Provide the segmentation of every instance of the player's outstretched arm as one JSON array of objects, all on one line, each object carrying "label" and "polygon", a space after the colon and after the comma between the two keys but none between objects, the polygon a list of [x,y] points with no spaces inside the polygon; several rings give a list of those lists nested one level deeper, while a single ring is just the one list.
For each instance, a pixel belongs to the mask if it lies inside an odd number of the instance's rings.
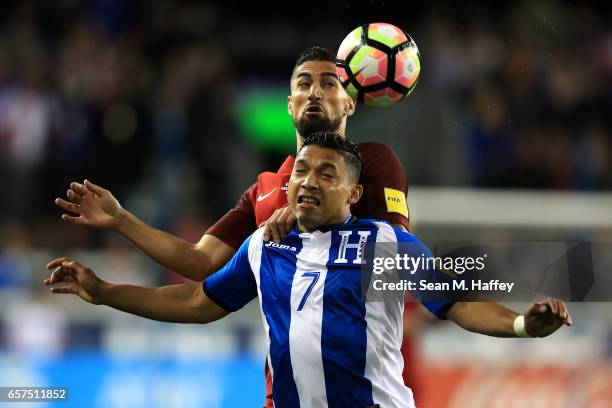
[{"label": "player's outstretched arm", "polygon": [[56,204],[66,211],[75,215],[65,214],[61,215],[64,221],[76,224],[104,228],[113,228],[133,243],[146,254],[162,265],[192,280],[200,281],[222,267],[231,257],[234,253],[235,249],[213,235],[204,235],[200,241],[196,244],[189,243],[175,236],[151,227],[123,208],[110,191],[85,180],[83,184],[75,182],[71,183],[66,195],[69,201],[59,198],[55,199]]},{"label": "player's outstretched arm", "polygon": [[65,293],[78,295],[82,299],[93,304],[103,304],[122,311],[158,321],[181,323],[207,323],[220,319],[229,313],[210,300],[203,291],[201,284],[185,284],[173,285],[155,288],[149,288],[130,285],[117,285],[106,282],[97,277],[92,270],[75,261],[64,258],[59,258],[52,261],[47,265],[48,269],[53,271],[50,277],[44,280],[44,284],[51,287],[51,293]]},{"label": "player's outstretched arm", "polygon": [[[456,302],[448,311],[446,317],[465,329],[474,332],[499,337],[517,337],[515,330],[515,320],[519,314],[495,302]],[[555,299],[548,299],[535,303],[522,315],[524,319],[524,329],[530,337],[544,337],[553,333],[563,325],[571,326],[572,319],[563,302]]]}]

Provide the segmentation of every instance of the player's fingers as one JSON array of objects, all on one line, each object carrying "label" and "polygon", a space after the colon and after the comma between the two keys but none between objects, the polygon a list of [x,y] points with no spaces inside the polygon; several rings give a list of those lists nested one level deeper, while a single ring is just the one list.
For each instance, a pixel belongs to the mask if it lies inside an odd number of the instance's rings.
[{"label": "player's fingers", "polygon": [[77,280],[72,276],[71,272],[65,270],[59,267],[47,278],[42,281],[46,286],[55,284],[59,282],[69,282]]},{"label": "player's fingers", "polygon": [[565,319],[566,317],[567,312],[566,311],[566,307],[563,301],[556,301],[557,303],[558,315],[561,319]]},{"label": "player's fingers", "polygon": [[291,230],[294,226],[296,222],[296,218],[292,211],[290,210],[289,210],[285,223],[287,233],[291,231]]},{"label": "player's fingers", "polygon": [[559,301],[559,316],[562,321],[562,323],[568,326],[571,326],[572,322],[572,320],[568,309],[564,302]]},{"label": "player's fingers", "polygon": [[69,270],[76,270],[82,268],[82,265],[77,261],[68,259],[63,262],[62,263],[62,267]]},{"label": "player's fingers", "polygon": [[56,205],[65,210],[73,213],[80,214],[80,206],[74,203],[74,200],[73,202],[69,202],[65,200],[60,198],[56,198],[55,203]]},{"label": "player's fingers", "polygon": [[537,310],[537,314],[542,314],[546,313],[549,309],[549,307],[545,304],[539,304],[539,306]]},{"label": "player's fingers", "polygon": [[82,196],[86,194],[87,193],[87,189],[83,184],[76,182],[71,182],[70,185],[70,189],[74,191],[76,193]]},{"label": "player's fingers", "polygon": [[62,281],[67,282],[78,281],[78,276],[85,268],[76,261],[71,261],[69,262],[63,262],[61,269],[58,273],[58,275],[61,279],[54,281],[51,282]]},{"label": "player's fingers", "polygon": [[84,182],[86,187],[97,195],[100,196],[105,192],[105,189],[93,183],[86,179]]},{"label": "player's fingers", "polygon": [[286,223],[288,215],[284,209],[280,211],[279,216],[276,222],[278,226],[280,234],[281,234],[280,239],[284,238],[284,237],[288,232],[287,226]]},{"label": "player's fingers", "polygon": [[272,227],[278,215],[277,212],[279,210],[276,210],[269,219],[263,222],[262,224],[265,225],[264,231],[263,238],[266,242],[273,238],[272,237]]},{"label": "player's fingers", "polygon": [[83,219],[80,217],[76,217],[70,216],[66,214],[64,214],[60,217],[63,221],[75,224],[83,224],[85,223]]},{"label": "player's fingers", "polygon": [[571,315],[567,309],[566,311],[566,317],[563,323],[567,325],[567,326],[571,326],[573,323],[573,319]]},{"label": "player's fingers", "polygon": [[554,315],[558,315],[558,306],[557,302],[551,299],[546,299],[543,303],[542,301],[543,304],[548,306],[550,309],[552,314]]},{"label": "player's fingers", "polygon": [[297,219],[295,215],[292,211],[293,210],[289,209],[288,214],[287,221],[292,222],[290,223],[295,223]]},{"label": "player's fingers", "polygon": [[70,201],[71,202],[75,204],[81,204],[82,200],[82,196],[71,189],[70,188],[67,192],[67,196]]},{"label": "player's fingers", "polygon": [[67,274],[74,273],[78,272],[80,265],[75,261],[68,260],[63,262],[62,261],[61,270]]},{"label": "player's fingers", "polygon": [[267,222],[262,223],[263,226],[264,224],[264,228],[263,239],[265,241],[269,241],[271,236],[271,227],[269,223]]},{"label": "player's fingers", "polygon": [[61,282],[51,285],[50,289],[52,293],[63,293],[76,294],[78,291],[77,285],[75,283],[71,282]]},{"label": "player's fingers", "polygon": [[278,221],[280,214],[279,210],[276,210],[270,218],[266,222],[266,227],[264,231],[264,239],[269,240],[271,239],[277,242],[277,238],[279,234],[278,227]]},{"label": "player's fingers", "polygon": [[282,234],[280,228],[280,226],[277,220],[273,222],[268,223],[270,224],[272,239],[275,243],[280,243]]},{"label": "player's fingers", "polygon": [[534,315],[537,314],[540,309],[541,305],[538,303],[533,303],[525,313],[525,317],[529,317]]},{"label": "player's fingers", "polygon": [[61,266],[62,262],[66,261],[69,258],[65,257],[59,257],[61,258],[57,258],[49,262],[46,267],[50,270],[59,267],[57,266]]},{"label": "player's fingers", "polygon": [[51,284],[55,284],[55,283],[63,281],[68,272],[68,271],[65,270],[60,266],[54,270],[49,278],[50,285]]},{"label": "player's fingers", "polygon": [[285,235],[289,233],[293,227],[295,219],[291,210],[289,207],[285,207],[283,210],[282,218]]}]

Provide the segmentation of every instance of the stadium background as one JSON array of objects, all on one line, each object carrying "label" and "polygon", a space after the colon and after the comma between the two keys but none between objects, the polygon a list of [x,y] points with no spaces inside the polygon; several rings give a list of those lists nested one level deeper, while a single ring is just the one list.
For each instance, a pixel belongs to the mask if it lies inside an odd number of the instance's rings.
[{"label": "stadium background", "polygon": [[[48,259],[68,254],[90,265],[106,280],[152,285],[181,281],[175,274],[152,263],[117,234],[62,224],[52,199],[65,193],[69,181],[87,178],[110,189],[126,208],[151,224],[193,241],[232,204],[260,170],[273,169],[294,149],[294,134],[286,109],[289,75],[298,52],[314,44],[336,49],[344,36],[359,24],[384,20],[404,28],[419,45],[422,61],[422,79],[411,96],[397,107],[381,110],[359,107],[346,132],[358,141],[375,140],[389,144],[403,161],[410,183],[408,199],[414,230],[422,239],[612,240],[612,34],[607,13],[585,4],[545,1],[487,5],[474,2],[457,9],[443,3],[400,5],[378,1],[332,4],[304,1],[282,10],[261,4],[99,0],[81,2],[66,0],[3,4],[0,23],[0,386],[49,385],[71,387],[71,406],[114,407],[257,407],[262,400],[264,342],[256,303],[222,322],[205,327],[156,323],[81,302],[73,297],[50,296],[41,284]],[[466,333],[451,325],[414,317],[420,341],[420,407],[600,407],[612,405],[612,308],[606,303],[571,304],[575,326],[542,340],[493,339]]]}]

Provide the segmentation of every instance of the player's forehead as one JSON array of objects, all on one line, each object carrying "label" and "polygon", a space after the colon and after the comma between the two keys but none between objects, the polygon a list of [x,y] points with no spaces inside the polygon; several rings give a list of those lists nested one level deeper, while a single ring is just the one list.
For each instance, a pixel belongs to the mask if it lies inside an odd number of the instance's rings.
[{"label": "player's forehead", "polygon": [[338,78],[335,63],[330,61],[309,60],[303,63],[295,68],[293,75],[293,79],[297,79],[299,77],[305,77],[313,79],[316,79],[320,77],[327,76]]},{"label": "player's forehead", "polygon": [[346,164],[344,161],[343,156],[335,149],[314,145],[308,145],[301,149],[296,158],[296,165],[307,165],[312,167],[323,166],[333,168],[337,170],[343,169]]}]

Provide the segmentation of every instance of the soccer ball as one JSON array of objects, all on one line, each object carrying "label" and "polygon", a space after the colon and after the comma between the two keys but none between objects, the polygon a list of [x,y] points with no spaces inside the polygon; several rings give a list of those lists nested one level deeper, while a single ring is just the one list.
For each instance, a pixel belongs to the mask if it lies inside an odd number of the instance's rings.
[{"label": "soccer ball", "polygon": [[386,23],[373,23],[363,25],[353,30],[342,42],[338,50],[336,63],[338,77],[350,96],[368,106],[385,107],[393,105],[399,102],[413,90],[418,80],[420,72],[420,62],[418,49],[412,38],[396,26]]}]

